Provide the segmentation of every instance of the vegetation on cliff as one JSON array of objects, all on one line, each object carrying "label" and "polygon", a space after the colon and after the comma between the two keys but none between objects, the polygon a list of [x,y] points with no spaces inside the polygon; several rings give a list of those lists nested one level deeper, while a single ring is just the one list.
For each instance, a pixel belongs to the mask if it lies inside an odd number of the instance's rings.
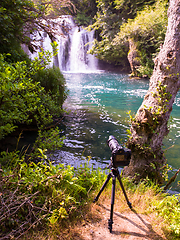
[{"label": "vegetation on cliff", "polygon": [[128,64],[127,61],[128,52],[134,50],[130,48],[129,41],[133,41],[135,46],[136,46],[138,66],[134,75],[139,76],[145,75],[149,77],[151,76],[154,65],[153,60],[159,51],[160,47],[163,43],[165,35],[167,23],[167,8],[168,6],[167,1],[142,1],[138,4],[130,0],[128,5],[126,1],[117,1],[109,3],[103,0],[100,0],[98,6],[98,11],[95,17],[95,23],[89,26],[89,29],[93,29],[99,32],[100,39],[96,39],[90,53],[95,54],[99,58],[105,61],[119,65],[124,67]]}]

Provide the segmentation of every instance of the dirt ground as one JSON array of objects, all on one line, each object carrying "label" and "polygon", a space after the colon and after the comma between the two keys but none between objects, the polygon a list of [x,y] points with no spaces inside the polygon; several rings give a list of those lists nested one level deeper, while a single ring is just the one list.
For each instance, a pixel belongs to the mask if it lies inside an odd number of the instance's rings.
[{"label": "dirt ground", "polygon": [[112,232],[109,231],[108,226],[108,220],[110,217],[110,206],[106,206],[102,204],[97,204],[99,205],[94,205],[93,211],[97,211],[100,218],[93,221],[84,221],[84,224],[81,225],[78,231],[78,236],[75,237],[75,239],[86,240],[122,240],[120,239],[129,240],[145,240],[149,239],[158,240],[167,239],[163,234],[160,229],[157,223],[155,227],[153,222],[154,217],[145,215],[139,214],[134,210],[123,213],[121,213],[114,211],[113,219]]}]

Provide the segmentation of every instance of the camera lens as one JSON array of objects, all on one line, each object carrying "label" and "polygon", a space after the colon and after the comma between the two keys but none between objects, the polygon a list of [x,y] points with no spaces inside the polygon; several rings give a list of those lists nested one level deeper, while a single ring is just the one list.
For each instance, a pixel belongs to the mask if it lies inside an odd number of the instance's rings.
[{"label": "camera lens", "polygon": [[107,139],[107,143],[111,150],[112,153],[114,149],[118,148],[119,144],[117,140],[114,136],[110,135],[108,141]]}]

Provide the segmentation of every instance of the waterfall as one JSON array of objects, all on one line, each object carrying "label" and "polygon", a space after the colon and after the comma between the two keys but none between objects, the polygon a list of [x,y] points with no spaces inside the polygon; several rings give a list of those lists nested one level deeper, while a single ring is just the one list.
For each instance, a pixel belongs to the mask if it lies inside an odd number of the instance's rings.
[{"label": "waterfall", "polygon": [[[54,65],[59,67],[61,71],[76,72],[92,72],[98,70],[98,59],[92,55],[86,52],[91,48],[91,44],[94,38],[94,31],[89,32],[84,29],[76,25],[72,16],[64,15],[54,21],[60,25],[58,33],[55,35],[56,41],[58,44],[58,55],[51,60],[50,66]],[[40,43],[40,45],[44,50],[48,50],[52,53],[51,41],[48,35],[42,32],[38,33],[32,35],[31,38]],[[28,53],[32,59],[37,56],[37,53],[31,54],[28,50]],[[27,52],[27,48],[26,50],[24,46],[25,51]]]}]

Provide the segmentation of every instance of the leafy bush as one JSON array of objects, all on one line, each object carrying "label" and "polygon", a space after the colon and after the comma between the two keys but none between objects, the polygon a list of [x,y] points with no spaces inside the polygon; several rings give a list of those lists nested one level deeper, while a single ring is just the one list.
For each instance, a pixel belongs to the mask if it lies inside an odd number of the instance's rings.
[{"label": "leafy bush", "polygon": [[56,99],[57,104],[60,104],[61,107],[63,103],[66,98],[67,94],[65,86],[65,79],[59,68],[54,66],[53,68],[48,68],[39,70],[33,77],[33,80],[36,82],[40,82],[40,85],[45,88],[46,93],[50,94],[52,98]]},{"label": "leafy bush", "polygon": [[[7,53],[5,54],[11,53],[11,56],[7,56],[8,61],[15,62],[21,59],[22,61],[22,55],[25,55],[24,54],[21,49],[20,44],[25,43],[30,46],[30,41],[29,34],[34,30],[32,29],[37,29],[38,25],[34,26],[34,21],[40,16],[40,12],[38,8],[35,8],[35,6],[32,0],[26,0],[22,1],[16,0],[1,0],[0,5],[0,27],[1,31],[0,46],[0,54]],[[41,7],[41,11],[43,10]]]},{"label": "leafy bush", "polygon": [[140,76],[145,75],[151,76],[154,64],[153,59],[158,52],[159,52],[160,48],[164,41],[166,31],[167,19],[167,1],[158,1],[154,6],[145,8],[144,10],[138,13],[134,19],[130,19],[125,23],[121,25],[120,30],[116,37],[114,39],[112,44],[115,45],[122,44],[122,42],[128,42],[129,39],[133,39],[136,44],[139,55],[140,67],[138,70]]},{"label": "leafy bush", "polygon": [[162,43],[166,29],[167,21],[167,1],[158,1],[154,6],[150,7],[146,7],[143,11],[139,12],[138,12],[137,16],[133,19],[130,19],[120,27],[120,32],[118,33],[119,39],[124,39],[128,40],[128,38],[133,38],[133,39],[138,41],[140,37],[147,38],[151,37],[154,39],[158,40]]},{"label": "leafy bush", "polygon": [[114,7],[119,10],[121,11],[119,12],[123,12],[123,16],[126,20],[130,18],[135,18],[137,14],[137,12],[142,11],[146,5],[150,6],[154,4],[157,1],[155,0],[114,0],[116,6]]},{"label": "leafy bush", "polygon": [[63,145],[63,139],[64,141],[65,137],[60,137],[60,129],[57,127],[52,128],[52,126],[50,129],[42,131],[43,130],[39,130],[38,133],[38,135],[30,152],[29,154],[29,151],[26,155],[26,158],[29,162],[30,160],[34,161],[37,160],[41,160],[42,158],[46,160],[47,158],[46,154],[61,148]]},{"label": "leafy bush", "polygon": [[[171,196],[166,196],[165,198],[158,202],[154,203],[154,208],[158,213],[164,219],[166,224],[167,224],[167,229],[171,231],[176,237],[180,237],[180,220],[179,216],[180,210],[180,203],[178,197],[178,196],[173,195]],[[180,196],[179,197],[180,199]]]},{"label": "leafy bush", "polygon": [[133,1],[115,0],[114,3],[103,0],[98,0],[99,9],[95,18],[96,22],[87,28],[97,30],[100,32],[100,39],[94,41],[94,43],[90,53],[95,54],[98,58],[111,63],[117,64],[121,66],[128,65],[127,56],[129,48],[129,39],[131,39],[135,42],[139,56],[138,60],[141,66],[138,70],[139,76],[145,75],[150,76],[154,67],[153,58],[156,56],[160,49],[161,44],[163,44],[166,30],[167,20],[167,14],[168,0],[148,1]]},{"label": "leafy bush", "polygon": [[[17,154],[12,155],[12,153],[8,154],[6,153],[4,157],[8,158],[16,158],[16,162],[15,167],[9,166],[9,168],[4,168],[0,169],[0,193],[1,191],[0,200],[0,219],[1,223],[0,228],[0,237],[19,237],[31,228],[43,223],[48,223],[52,226],[58,222],[61,223],[65,218],[66,220],[74,215],[78,216],[78,210],[80,206],[82,207],[86,202],[92,189],[96,189],[100,182],[105,179],[105,174],[99,170],[95,170],[89,167],[88,163],[75,170],[74,167],[68,166],[66,167],[61,164],[56,166],[49,162],[40,162],[36,164],[34,162],[26,163],[23,158],[19,160],[17,158]],[[0,157],[0,162],[3,160]]]},{"label": "leafy bush", "polygon": [[[66,95],[65,90],[65,82],[60,72],[56,69],[43,70],[47,64],[46,55],[41,53],[43,58],[37,59],[27,64],[26,61],[14,63],[14,64],[7,63],[2,55],[0,55],[0,123],[0,139],[4,138],[8,134],[12,132],[17,128],[19,124],[35,124],[39,128],[43,128],[47,125],[53,122],[53,116],[58,115],[62,112],[61,107]],[[45,81],[41,83],[37,81],[34,81],[33,77],[38,71],[51,72],[49,79],[47,77]],[[49,84],[50,91],[46,92],[44,87],[42,86],[44,83]],[[57,89],[55,86],[55,82],[58,82]],[[41,64],[42,60],[45,60],[44,65]],[[48,80],[52,80],[52,83],[48,83]],[[61,82],[58,80],[61,79]]]},{"label": "leafy bush", "polygon": [[[76,8],[76,12],[74,13],[76,21],[79,24],[77,25],[82,25],[86,26],[90,24],[92,21],[95,14],[97,10],[96,5],[96,0],[80,0],[82,1],[75,0],[71,0],[71,1],[74,5]],[[73,12],[69,13],[72,14],[72,13]]]},{"label": "leafy bush", "polygon": [[96,40],[94,40],[93,45],[89,52],[90,54],[94,54],[99,59],[105,61],[109,63],[114,63],[115,65],[119,65],[123,68],[127,68],[128,65],[129,67],[129,63],[127,59],[128,48],[128,44],[121,43],[117,45],[116,44],[112,45],[112,43],[107,38],[99,42]]}]

